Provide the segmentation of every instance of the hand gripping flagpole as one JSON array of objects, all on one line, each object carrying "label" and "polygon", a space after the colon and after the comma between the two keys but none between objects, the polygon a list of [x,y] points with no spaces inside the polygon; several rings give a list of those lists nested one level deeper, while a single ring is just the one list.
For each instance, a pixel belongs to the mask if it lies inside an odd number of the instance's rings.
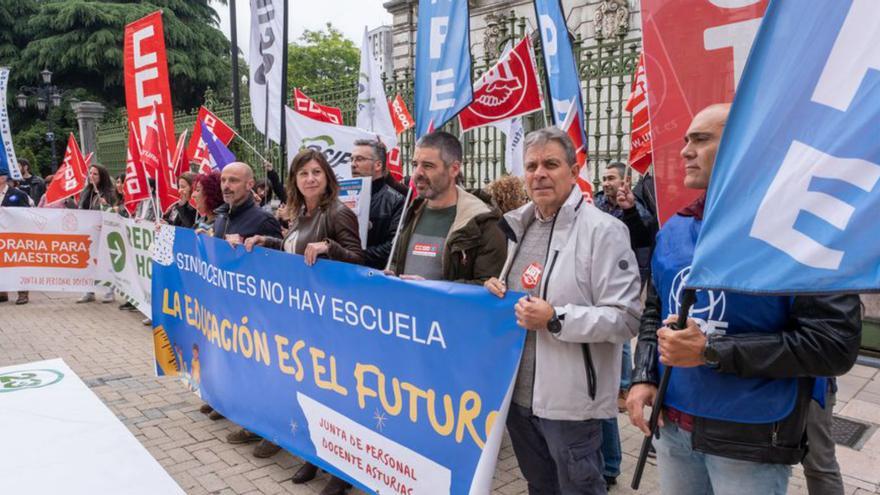
[{"label": "hand gripping flagpole", "polygon": [[[651,416],[649,422],[649,427],[651,434],[644,438],[631,485],[632,490],[638,490],[645,465],[647,461],[648,453],[651,449],[654,436],[660,439],[659,426],[659,419],[666,391],[668,387],[673,367],[666,365],[653,403]],[[676,324],[671,328],[674,330],[680,330],[686,327],[688,314],[695,301],[696,294],[694,289],[684,289],[682,296],[681,305]]]}]

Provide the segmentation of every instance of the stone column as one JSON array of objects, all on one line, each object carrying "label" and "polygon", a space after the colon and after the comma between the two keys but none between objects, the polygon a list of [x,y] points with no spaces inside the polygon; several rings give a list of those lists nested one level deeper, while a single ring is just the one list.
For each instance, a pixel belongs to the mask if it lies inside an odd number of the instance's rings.
[{"label": "stone column", "polygon": [[106,109],[101,103],[86,101],[72,103],[71,106],[75,113],[79,129],[79,137],[81,149],[83,156],[87,156],[89,153],[97,151],[97,131],[98,123],[103,119]]}]

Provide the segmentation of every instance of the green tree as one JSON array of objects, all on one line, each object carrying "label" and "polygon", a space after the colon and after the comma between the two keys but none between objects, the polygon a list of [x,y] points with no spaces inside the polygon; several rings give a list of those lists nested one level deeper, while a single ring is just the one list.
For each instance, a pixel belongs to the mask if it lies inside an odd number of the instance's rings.
[{"label": "green tree", "polygon": [[56,162],[62,160],[68,134],[77,127],[70,105],[72,99],[99,101],[108,106],[108,116],[118,116],[124,112],[125,100],[123,65],[123,45],[125,25],[158,10],[162,10],[172,103],[175,109],[191,109],[201,104],[203,94],[209,86],[225,99],[229,93],[230,81],[229,43],[219,29],[219,17],[207,0],[99,0],[18,0],[0,2],[0,65],[12,66],[8,101],[16,145],[29,148],[45,172],[50,161],[51,151],[46,140],[47,127],[43,117],[32,109],[21,111],[16,108],[14,97],[21,85],[36,86],[40,80],[39,72],[47,67],[53,72],[53,83],[66,93],[61,108],[52,108],[44,118],[50,120],[55,137]]},{"label": "green tree", "polygon": [[298,87],[308,94],[309,90],[315,89],[327,84],[351,79],[353,86],[357,78],[357,72],[359,68],[360,51],[352,41],[345,38],[340,31],[333,27],[331,23],[327,23],[326,30],[313,31],[305,30],[298,42],[291,44],[288,48],[288,74],[289,88]]}]

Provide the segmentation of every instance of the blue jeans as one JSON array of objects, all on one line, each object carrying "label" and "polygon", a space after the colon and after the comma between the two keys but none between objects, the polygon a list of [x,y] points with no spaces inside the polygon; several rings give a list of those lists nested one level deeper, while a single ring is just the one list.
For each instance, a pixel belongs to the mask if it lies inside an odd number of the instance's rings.
[{"label": "blue jeans", "polygon": [[667,420],[660,432],[660,439],[654,441],[657,457],[657,461],[661,491],[665,494],[694,495],[733,495],[748,494],[785,495],[792,468],[788,465],[759,463],[726,458],[694,451],[691,447],[691,433],[681,429]]},{"label": "blue jeans", "polygon": [[622,390],[628,390],[631,384],[632,379],[633,365],[630,341],[626,341],[623,345],[620,388]]},{"label": "blue jeans", "polygon": [[601,450],[604,461],[604,465],[603,476],[617,478],[620,474],[620,469],[622,458],[622,454],[617,417],[601,420],[602,426],[602,441]]}]

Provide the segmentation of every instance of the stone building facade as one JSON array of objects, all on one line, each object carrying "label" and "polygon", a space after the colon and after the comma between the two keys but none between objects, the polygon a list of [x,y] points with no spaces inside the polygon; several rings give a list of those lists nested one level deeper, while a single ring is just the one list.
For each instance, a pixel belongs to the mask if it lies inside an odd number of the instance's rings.
[{"label": "stone building facade", "polygon": [[[563,10],[566,16],[569,29],[575,37],[579,35],[589,43],[596,38],[597,32],[607,38],[622,30],[627,31],[627,38],[640,38],[641,22],[639,11],[639,0],[562,0]],[[497,58],[497,49],[490,41],[498,34],[491,29],[501,15],[509,16],[512,11],[516,17],[524,17],[529,30],[538,30],[533,0],[470,0],[471,53],[475,64],[482,65]],[[385,9],[392,14],[392,54],[394,71],[413,67],[418,13],[418,0],[391,0],[384,3]]]}]

